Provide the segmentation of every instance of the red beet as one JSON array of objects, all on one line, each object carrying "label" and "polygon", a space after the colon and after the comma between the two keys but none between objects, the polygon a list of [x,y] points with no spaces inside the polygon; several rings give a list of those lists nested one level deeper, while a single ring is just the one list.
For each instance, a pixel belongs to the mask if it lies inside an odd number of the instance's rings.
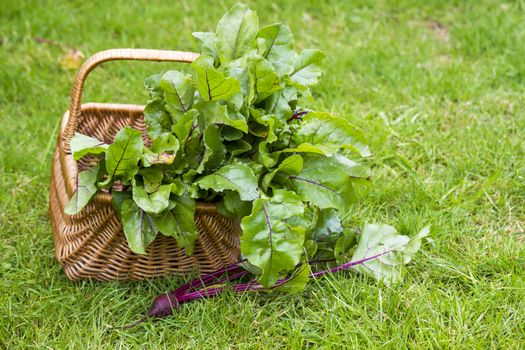
[{"label": "red beet", "polygon": [[[121,327],[127,329],[135,326],[150,318],[162,318],[170,315],[183,303],[200,299],[213,297],[219,294],[228,287],[224,282],[235,280],[250,273],[239,265],[241,262],[205,275],[186,284],[169,293],[164,293],[155,298],[151,307],[142,319],[134,323]],[[359,260],[345,263],[339,266],[332,268],[311,273],[309,278],[317,278],[330,273],[348,269],[353,266],[358,265],[377,258],[383,255],[390,253],[392,251],[386,251],[376,255]],[[234,292],[239,293],[250,291],[255,291],[264,289],[266,288],[254,280],[244,283],[240,283],[232,286]],[[288,282],[289,278],[284,278],[277,281],[274,287],[282,285]],[[201,290],[196,288],[202,287]],[[310,262],[311,264],[317,262]]]}]

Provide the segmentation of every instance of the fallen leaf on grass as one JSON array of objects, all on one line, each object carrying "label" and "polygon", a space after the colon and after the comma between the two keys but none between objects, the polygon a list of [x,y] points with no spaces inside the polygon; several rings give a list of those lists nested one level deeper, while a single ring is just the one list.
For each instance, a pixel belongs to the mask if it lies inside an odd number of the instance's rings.
[{"label": "fallen leaf on grass", "polygon": [[83,62],[85,57],[83,53],[79,50],[75,49],[67,49],[67,50],[64,55],[60,58],[60,64],[62,68],[68,70],[77,69],[81,66]]},{"label": "fallen leaf on grass", "polygon": [[45,44],[61,48],[64,52],[59,61],[60,66],[64,69],[69,70],[75,70],[79,68],[83,62],[85,57],[83,53],[79,50],[73,47],[59,43],[50,39],[38,37],[32,38],[36,43]]}]

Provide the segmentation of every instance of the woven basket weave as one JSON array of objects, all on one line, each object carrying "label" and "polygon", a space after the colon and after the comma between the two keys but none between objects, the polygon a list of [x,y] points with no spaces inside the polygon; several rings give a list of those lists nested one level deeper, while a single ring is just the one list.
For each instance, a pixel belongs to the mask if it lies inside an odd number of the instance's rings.
[{"label": "woven basket weave", "polygon": [[197,203],[196,213],[194,217],[199,235],[194,252],[191,256],[187,256],[182,248],[178,247],[173,238],[159,234],[147,249],[147,255],[134,254],[129,248],[123,232],[121,222],[111,206],[111,193],[98,193],[80,213],[71,216],[64,213],[64,207],[76,189],[76,173],[93,165],[94,158],[85,157],[78,161],[74,160],[70,152],[69,143],[76,131],[99,139],[110,144],[117,132],[124,126],[130,126],[143,131],[144,140],[147,141],[144,131],[143,106],[132,105],[92,103],[81,105],[82,90],[86,78],[91,70],[101,63],[116,60],[134,60],[190,62],[199,56],[195,53],[172,51],[137,49],[116,49],[99,52],[86,61],[77,74],[72,91],[70,109],[64,114],[53,161],[50,188],[50,213],[57,260],[63,265],[66,276],[72,280],[87,278],[102,280],[136,280],[168,274],[182,274],[190,272],[209,272],[239,260],[239,241],[240,229],[239,222],[220,215],[212,203]]}]

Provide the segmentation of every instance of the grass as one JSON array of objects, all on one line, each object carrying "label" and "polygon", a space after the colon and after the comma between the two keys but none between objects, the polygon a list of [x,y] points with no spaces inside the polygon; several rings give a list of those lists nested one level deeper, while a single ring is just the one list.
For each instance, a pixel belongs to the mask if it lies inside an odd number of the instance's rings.
[{"label": "grass", "polygon": [[[182,306],[175,316],[131,330],[109,330],[109,326],[127,323],[139,317],[154,296],[180,285],[180,278],[165,278],[139,283],[68,282],[55,260],[47,210],[49,170],[59,119],[68,106],[70,89],[75,72],[59,64],[65,52],[60,46],[34,41],[39,37],[76,48],[88,56],[102,49],[117,47],[141,47],[165,49],[199,50],[190,32],[211,30],[232,1],[208,2],[199,0],[174,2],[80,1],[61,2],[10,0],[0,3],[0,276],[0,349],[130,348],[235,348],[420,348],[517,349],[525,347],[525,144],[522,137],[525,124],[525,3],[519,1],[351,1],[287,1],[250,3],[259,13],[260,23],[286,22],[295,34],[297,48],[322,48],[327,55],[325,74],[315,92],[318,107],[349,118],[371,135],[373,185],[362,191],[362,199],[351,214],[355,225],[378,220],[396,226],[402,233],[411,234],[430,222],[434,244],[428,244],[407,269],[403,282],[389,288],[354,274],[339,274],[318,281],[298,295],[257,294],[243,295],[226,294],[216,299]],[[84,101],[144,103],[143,78],[154,72],[167,69],[172,64],[122,62],[103,65],[88,78]]]}]

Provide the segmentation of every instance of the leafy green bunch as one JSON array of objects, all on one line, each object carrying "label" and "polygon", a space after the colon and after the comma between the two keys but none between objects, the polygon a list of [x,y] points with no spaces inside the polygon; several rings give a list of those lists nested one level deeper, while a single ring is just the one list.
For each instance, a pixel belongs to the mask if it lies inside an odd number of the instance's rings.
[{"label": "leafy green bunch", "polygon": [[[98,191],[105,189],[112,192],[114,206],[122,221],[125,235],[132,251],[143,254],[158,233],[174,238],[191,255],[198,232],[193,221],[197,201],[214,202],[222,214],[242,219],[241,251],[249,269],[258,275],[259,282],[266,287],[275,285],[278,280],[298,271],[297,266],[306,261],[332,259],[342,262],[357,243],[356,233],[342,227],[341,216],[348,212],[350,203],[356,199],[355,185],[369,178],[369,169],[359,161],[369,154],[364,133],[343,118],[306,108],[314,101],[309,87],[316,84],[321,73],[322,53],[317,50],[294,51],[292,33],[284,24],[273,24],[259,28],[257,14],[244,5],[236,5],[221,18],[215,32],[200,32],[192,34],[202,42],[202,55],[192,63],[189,74],[173,70],[147,78],[145,85],[151,97],[144,111],[147,136],[130,127],[120,129],[111,145],[78,133],[71,141],[71,150],[76,160],[86,155],[99,155],[101,159],[95,166],[80,173],[78,177],[78,189],[64,210],[70,215],[79,212]],[[308,276],[309,264],[302,264],[301,274]],[[388,231],[385,237],[391,237],[393,232]]]}]

